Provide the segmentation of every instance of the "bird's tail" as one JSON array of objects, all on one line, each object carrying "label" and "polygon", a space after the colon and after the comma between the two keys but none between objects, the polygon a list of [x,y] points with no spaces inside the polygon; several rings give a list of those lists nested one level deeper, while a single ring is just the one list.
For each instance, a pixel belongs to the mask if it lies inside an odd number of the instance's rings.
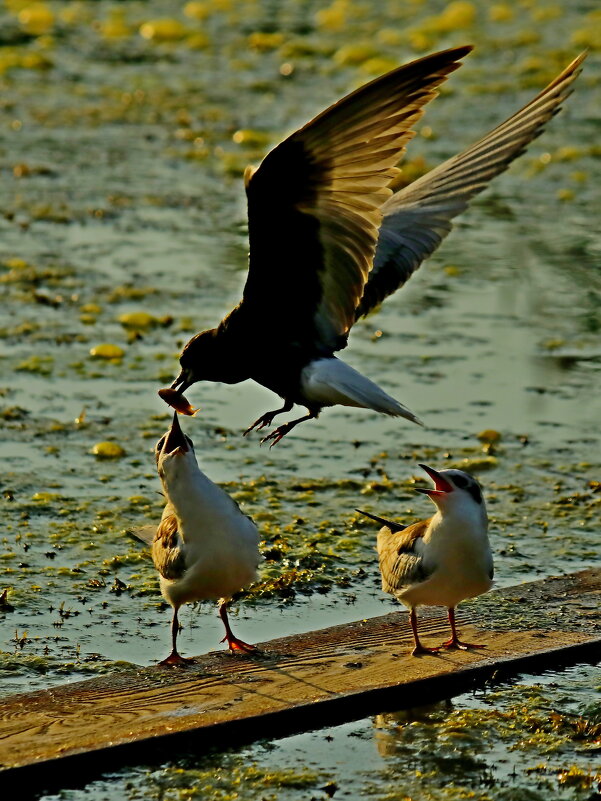
[{"label": "bird's tail", "polygon": [[381,388],[344,362],[335,357],[314,360],[303,370],[302,381],[303,393],[308,400],[324,405],[341,405],[366,408],[392,416],[401,416],[419,425],[423,425],[420,419],[409,409],[386,393]]}]

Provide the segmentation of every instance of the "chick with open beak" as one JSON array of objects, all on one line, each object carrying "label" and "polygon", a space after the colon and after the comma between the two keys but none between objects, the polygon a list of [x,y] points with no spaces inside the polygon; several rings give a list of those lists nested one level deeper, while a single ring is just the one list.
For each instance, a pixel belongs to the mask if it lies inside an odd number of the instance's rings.
[{"label": "chick with open beak", "polygon": [[170,428],[157,444],[155,451],[157,467],[167,502],[161,520],[152,541],[152,559],[160,575],[161,593],[173,608],[172,635],[172,652],[160,665],[176,665],[188,662],[177,651],[177,637],[179,629],[178,610],[185,603],[200,600],[219,600],[219,612],[225,627],[225,638],[231,651],[255,651],[254,647],[235,637],[230,628],[227,613],[227,605],[233,594],[255,581],[260,560],[258,531],[252,520],[240,511],[239,507],[227,493],[209,479],[199,468],[191,439],[183,433],[175,411]]},{"label": "chick with open beak", "polygon": [[479,595],[489,590],[493,582],[493,560],[487,533],[488,520],[480,485],[471,475],[456,469],[437,471],[427,465],[419,464],[434,482],[434,488],[415,488],[418,492],[428,495],[438,509],[434,515],[407,526],[373,515],[361,512],[383,525],[378,534],[377,545],[383,590],[391,594],[409,608],[411,625],[415,643],[413,654],[436,653],[441,648],[425,648],[419,639],[416,608],[421,605],[446,606],[452,635],[441,647],[462,649],[486,647],[461,641],[456,630],[455,607],[462,600]]}]

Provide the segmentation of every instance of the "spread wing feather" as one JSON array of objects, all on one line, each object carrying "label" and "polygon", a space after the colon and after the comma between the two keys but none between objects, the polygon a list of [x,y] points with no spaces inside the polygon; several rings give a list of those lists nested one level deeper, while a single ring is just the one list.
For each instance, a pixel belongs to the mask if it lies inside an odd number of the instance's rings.
[{"label": "spread wing feather", "polygon": [[522,153],[530,142],[542,133],[546,124],[559,110],[563,102],[571,92],[571,85],[581,71],[581,66],[586,54],[582,54],[528,104],[507,120],[463,152],[451,158],[419,179],[394,194],[382,207],[383,218],[372,270],[356,314],[357,319],[368,313],[407,281],[424,259],[431,255],[451,229],[453,218],[466,209],[470,199],[483,190],[494,177],[507,169],[511,162]]},{"label": "spread wing feather", "polygon": [[459,66],[458,61],[472,49],[464,46],[422,58],[372,81],[336,103],[273,149],[257,170],[246,172],[249,223],[250,257],[249,271],[242,304],[260,326],[267,318],[271,329],[291,343],[310,344],[328,353],[344,346],[372,265],[382,217],[381,207],[393,192],[388,188],[405,147],[414,134],[411,129],[423,113],[423,106],[436,95],[436,88]]},{"label": "spread wing feather", "polygon": [[420,546],[421,540],[426,532],[430,521],[427,519],[416,523],[401,531],[392,532],[388,527],[382,528],[378,534],[377,544],[383,591],[394,595],[405,587],[418,582],[424,581],[430,573],[424,566]]}]

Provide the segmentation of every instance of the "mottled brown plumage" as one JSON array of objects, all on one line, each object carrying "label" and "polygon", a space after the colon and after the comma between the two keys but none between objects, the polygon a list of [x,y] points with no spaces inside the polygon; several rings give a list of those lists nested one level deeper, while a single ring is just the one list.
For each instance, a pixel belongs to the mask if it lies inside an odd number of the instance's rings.
[{"label": "mottled brown plumage", "polygon": [[163,510],[162,517],[155,534],[152,545],[152,557],[154,565],[161,576],[166,579],[175,580],[182,577],[186,569],[185,555],[178,545],[178,524],[176,515],[172,504],[168,502]]},{"label": "mottled brown plumage", "polygon": [[379,565],[382,577],[382,588],[384,592],[394,594],[410,584],[419,581],[424,581],[428,576],[430,572],[424,567],[422,555],[417,552],[415,548],[417,540],[422,539],[428,528],[432,518],[428,518],[417,522],[401,531],[394,532],[388,527],[383,527],[378,534],[377,541],[377,548],[379,559]]}]

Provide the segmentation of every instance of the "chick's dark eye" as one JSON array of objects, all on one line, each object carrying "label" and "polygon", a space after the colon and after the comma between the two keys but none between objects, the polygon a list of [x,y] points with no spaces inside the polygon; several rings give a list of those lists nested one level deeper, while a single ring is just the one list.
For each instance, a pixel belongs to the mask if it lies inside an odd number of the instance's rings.
[{"label": "chick's dark eye", "polygon": [[156,449],[158,451],[160,451],[162,448],[164,444],[166,437],[164,436],[157,442]]},{"label": "chick's dark eye", "polygon": [[468,485],[468,482],[463,476],[459,475],[457,476],[453,476],[453,481],[455,485],[459,488],[465,489]]}]

